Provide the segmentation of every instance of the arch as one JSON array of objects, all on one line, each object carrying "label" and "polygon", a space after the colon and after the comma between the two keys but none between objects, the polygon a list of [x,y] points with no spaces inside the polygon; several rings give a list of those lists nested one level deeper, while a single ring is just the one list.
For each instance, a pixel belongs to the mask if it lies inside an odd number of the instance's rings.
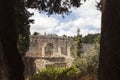
[{"label": "arch", "polygon": [[71,57],[75,57],[74,48],[75,50],[74,45],[70,45],[70,53]]},{"label": "arch", "polygon": [[51,43],[47,43],[45,47],[45,56],[47,57],[51,57],[49,56],[53,55],[53,44]]}]

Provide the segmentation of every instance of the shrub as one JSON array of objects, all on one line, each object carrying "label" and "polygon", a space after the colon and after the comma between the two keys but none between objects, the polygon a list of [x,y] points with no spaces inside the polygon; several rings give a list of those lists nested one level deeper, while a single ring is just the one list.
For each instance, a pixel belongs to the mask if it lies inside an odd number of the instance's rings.
[{"label": "shrub", "polygon": [[32,77],[31,79],[34,80],[77,80],[77,78],[78,78],[80,73],[79,69],[74,66],[70,67],[68,67],[58,68],[52,67],[46,68],[41,71],[40,71],[33,76]]}]

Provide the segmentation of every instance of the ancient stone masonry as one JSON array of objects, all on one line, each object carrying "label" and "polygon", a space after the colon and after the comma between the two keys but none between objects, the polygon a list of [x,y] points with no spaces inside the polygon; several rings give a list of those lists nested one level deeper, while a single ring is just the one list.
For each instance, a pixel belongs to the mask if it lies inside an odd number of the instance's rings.
[{"label": "ancient stone masonry", "polygon": [[26,56],[37,57],[51,57],[56,54],[61,54],[71,57],[70,54],[71,54],[71,50],[72,42],[71,43],[70,38],[61,36],[53,35],[33,35],[35,36],[31,35],[30,38],[30,45],[29,50],[26,54]]},{"label": "ancient stone masonry", "polygon": [[72,52],[73,48],[73,42],[70,41],[70,38],[64,36],[50,35],[31,35],[30,38],[30,45],[29,50],[26,54],[25,59],[25,63],[26,67],[25,70],[26,68],[25,74],[28,74],[25,76],[29,77],[28,76],[32,75],[40,70],[42,70],[42,68],[48,67],[52,65],[56,67],[72,66],[71,65],[74,58],[72,56],[73,52],[72,54],[73,50]]}]

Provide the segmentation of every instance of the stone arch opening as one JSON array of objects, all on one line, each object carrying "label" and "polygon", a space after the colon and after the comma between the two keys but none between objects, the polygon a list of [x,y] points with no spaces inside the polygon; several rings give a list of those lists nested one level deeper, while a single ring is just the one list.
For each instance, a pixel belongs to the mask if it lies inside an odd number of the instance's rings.
[{"label": "stone arch opening", "polygon": [[47,43],[47,45],[45,47],[45,56],[47,57],[51,57],[49,56],[53,55],[53,44],[51,43]]},{"label": "stone arch opening", "polygon": [[74,51],[75,53],[74,49],[74,45],[71,45],[70,48],[70,55],[73,57],[75,57],[75,54]]}]

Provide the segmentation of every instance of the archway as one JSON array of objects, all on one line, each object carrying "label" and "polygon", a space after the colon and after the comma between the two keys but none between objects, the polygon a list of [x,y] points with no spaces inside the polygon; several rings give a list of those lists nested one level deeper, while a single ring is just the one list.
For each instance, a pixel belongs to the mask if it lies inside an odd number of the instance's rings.
[{"label": "archway", "polygon": [[71,45],[70,48],[70,53],[71,57],[75,57],[76,56],[74,52],[74,45]]},{"label": "archway", "polygon": [[49,56],[53,55],[53,44],[51,43],[47,43],[47,45],[45,47],[45,57],[51,57]]}]

